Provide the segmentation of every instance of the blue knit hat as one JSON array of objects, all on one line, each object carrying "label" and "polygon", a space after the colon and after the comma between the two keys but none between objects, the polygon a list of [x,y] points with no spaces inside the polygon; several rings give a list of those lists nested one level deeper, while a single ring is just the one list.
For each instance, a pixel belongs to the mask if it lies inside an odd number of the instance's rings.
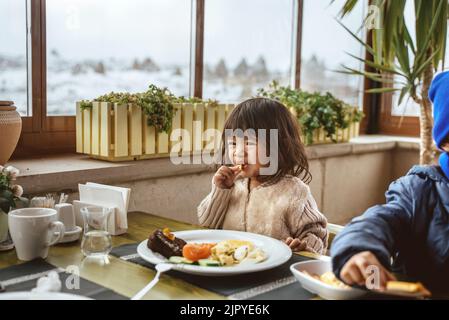
[{"label": "blue knit hat", "polygon": [[449,137],[449,72],[442,72],[436,76],[432,82],[429,93],[429,97],[433,104],[433,113],[434,121],[433,136],[437,146],[441,147],[442,143]]}]

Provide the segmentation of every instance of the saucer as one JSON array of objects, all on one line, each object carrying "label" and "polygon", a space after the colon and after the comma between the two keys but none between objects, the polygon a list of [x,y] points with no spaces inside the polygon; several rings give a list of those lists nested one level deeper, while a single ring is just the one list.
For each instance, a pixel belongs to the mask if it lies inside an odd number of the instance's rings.
[{"label": "saucer", "polygon": [[[8,239],[5,241],[0,243],[0,251],[5,251],[12,250],[14,248],[14,244],[11,239]],[[9,236],[7,237],[9,238]]]},{"label": "saucer", "polygon": [[70,231],[65,231],[63,239],[62,239],[57,243],[65,243],[77,241],[80,237],[80,236],[82,229],[82,228],[78,226],[74,226],[76,227],[72,230]]}]

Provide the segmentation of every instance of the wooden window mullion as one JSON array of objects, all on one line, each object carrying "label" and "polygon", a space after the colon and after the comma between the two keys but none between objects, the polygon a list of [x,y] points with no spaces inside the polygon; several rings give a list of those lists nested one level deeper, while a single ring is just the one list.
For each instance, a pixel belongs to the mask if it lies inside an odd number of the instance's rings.
[{"label": "wooden window mullion", "polygon": [[292,83],[294,88],[299,89],[301,84],[301,72],[302,50],[302,38],[303,22],[304,0],[294,0],[294,19],[293,36],[292,34],[293,42],[292,77]]},{"label": "wooden window mullion", "polygon": [[43,110],[45,103],[43,95],[42,70],[43,70],[42,59],[43,49],[42,38],[45,32],[42,28],[42,19],[44,14],[43,9],[43,4],[44,0],[34,0],[30,2],[31,16],[31,68],[32,116],[32,132],[42,132]]},{"label": "wooden window mullion", "polygon": [[191,63],[190,90],[190,94],[195,97],[202,98],[203,94],[203,81],[204,59],[204,32],[205,10],[205,0],[192,0],[192,21],[191,48]]}]

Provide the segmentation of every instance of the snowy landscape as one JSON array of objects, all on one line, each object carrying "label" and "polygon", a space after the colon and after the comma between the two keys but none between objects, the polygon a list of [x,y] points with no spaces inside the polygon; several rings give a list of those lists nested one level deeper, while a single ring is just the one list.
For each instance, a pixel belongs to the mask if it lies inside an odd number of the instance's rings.
[{"label": "snowy landscape", "polygon": [[[149,84],[155,84],[162,87],[166,87],[176,95],[189,96],[189,65],[159,65],[150,58],[134,59],[81,60],[79,61],[66,59],[53,50],[47,57],[47,112],[51,115],[73,115],[75,111],[75,102],[84,99],[92,99],[98,96],[111,91],[137,92],[146,90]],[[290,81],[290,73],[286,70],[268,70],[264,57],[260,56],[256,62],[252,64],[248,63],[244,58],[235,66],[228,66],[223,58],[215,65],[205,64],[204,72],[203,96],[225,102],[236,102],[255,95],[258,88],[267,86],[274,79],[286,86]],[[303,63],[303,73],[302,79],[303,89],[311,91],[330,91],[347,102],[355,105],[359,104],[360,84],[357,78],[343,75],[328,70],[324,63],[314,56]],[[22,114],[26,114],[27,102],[27,86],[26,59],[22,56],[12,56],[0,55],[0,99],[13,100]]]},{"label": "snowy landscape", "polygon": [[[190,0],[135,0],[132,6],[121,0],[47,0],[47,111],[49,115],[73,115],[75,111],[75,102],[82,99],[92,99],[100,95],[113,91],[137,92],[146,90],[149,84],[166,87],[176,95],[188,96],[190,92],[190,39],[191,15]],[[258,88],[265,87],[274,79],[283,85],[291,84],[292,28],[293,1],[289,0],[228,0],[224,1],[209,1],[205,13],[203,97],[215,99],[225,103],[236,102],[255,95]],[[361,68],[343,49],[357,55],[363,54],[363,48],[334,21],[343,1],[339,0],[337,4],[330,6],[324,1],[306,1],[305,6],[301,74],[301,88],[308,91],[330,92],[349,103],[360,106],[362,79],[333,72],[343,64],[356,68]],[[29,95],[26,54],[27,50],[25,1],[3,0],[0,4],[0,13],[14,19],[0,19],[0,39],[9,46],[0,47],[0,100],[13,100],[22,115],[30,114],[31,104],[26,102]],[[346,18],[346,25],[356,31],[360,26],[364,6],[359,6],[357,13]],[[133,23],[115,23],[123,17],[133,17]],[[99,14],[103,17],[102,23],[98,23]],[[166,21],[176,21],[175,25]]]}]

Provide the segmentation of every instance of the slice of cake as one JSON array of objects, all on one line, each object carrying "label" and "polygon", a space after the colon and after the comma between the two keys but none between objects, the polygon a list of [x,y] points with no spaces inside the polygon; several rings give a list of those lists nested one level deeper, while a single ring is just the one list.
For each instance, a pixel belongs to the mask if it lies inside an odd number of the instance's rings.
[{"label": "slice of cake", "polygon": [[159,229],[149,236],[149,239],[147,243],[148,248],[155,252],[159,253],[165,257],[169,258],[173,256],[182,256],[182,250],[186,242],[180,238],[176,238],[174,234],[169,231],[171,230],[167,229],[161,230]]}]

